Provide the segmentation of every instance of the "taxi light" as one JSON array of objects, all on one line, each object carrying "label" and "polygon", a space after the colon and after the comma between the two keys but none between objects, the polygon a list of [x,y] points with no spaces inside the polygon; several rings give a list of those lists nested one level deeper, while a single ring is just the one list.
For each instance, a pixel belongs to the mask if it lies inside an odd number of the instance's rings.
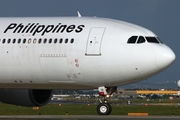
[{"label": "taxi light", "polygon": [[107,93],[106,98],[110,98],[110,95],[108,94]]}]

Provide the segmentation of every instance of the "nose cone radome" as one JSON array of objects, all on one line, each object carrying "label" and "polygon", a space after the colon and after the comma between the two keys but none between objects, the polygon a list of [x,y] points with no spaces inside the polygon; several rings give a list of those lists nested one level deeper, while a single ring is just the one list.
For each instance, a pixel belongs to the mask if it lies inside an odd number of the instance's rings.
[{"label": "nose cone radome", "polygon": [[159,46],[156,51],[156,64],[159,69],[164,69],[170,66],[174,61],[176,57],[173,51],[168,47],[164,45],[163,46]]}]

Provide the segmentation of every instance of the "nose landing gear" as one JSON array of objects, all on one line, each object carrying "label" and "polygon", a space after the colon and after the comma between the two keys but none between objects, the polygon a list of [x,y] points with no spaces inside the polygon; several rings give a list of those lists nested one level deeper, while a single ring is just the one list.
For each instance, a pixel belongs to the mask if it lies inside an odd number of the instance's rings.
[{"label": "nose landing gear", "polygon": [[117,91],[117,87],[109,87],[105,88],[103,85],[103,87],[99,87],[98,89],[99,91],[99,95],[102,96],[103,100],[99,99],[100,103],[97,107],[97,111],[99,115],[108,115],[112,112],[112,108],[110,104],[107,102],[111,95],[113,93]]}]

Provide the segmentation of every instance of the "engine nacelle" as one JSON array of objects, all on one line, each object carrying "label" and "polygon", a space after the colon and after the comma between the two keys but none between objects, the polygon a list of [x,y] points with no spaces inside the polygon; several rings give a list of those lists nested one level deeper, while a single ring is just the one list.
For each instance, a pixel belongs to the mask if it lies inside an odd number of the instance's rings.
[{"label": "engine nacelle", "polygon": [[52,96],[52,90],[29,90],[21,89],[23,90],[19,89],[18,90],[14,89],[0,89],[0,101],[4,103],[17,105],[24,106],[32,107],[35,106],[42,106],[47,104],[50,100]]},{"label": "engine nacelle", "polygon": [[180,80],[178,80],[177,84],[180,89]]}]

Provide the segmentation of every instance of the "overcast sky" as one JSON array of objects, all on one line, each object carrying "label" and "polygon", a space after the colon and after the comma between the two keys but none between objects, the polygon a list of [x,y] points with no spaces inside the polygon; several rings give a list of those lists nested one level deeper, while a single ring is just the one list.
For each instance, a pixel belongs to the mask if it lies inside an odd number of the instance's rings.
[{"label": "overcast sky", "polygon": [[154,77],[148,79],[147,81],[151,82],[162,81],[167,81],[171,80],[176,81],[180,79],[180,20],[180,0],[0,0],[0,17],[7,17],[29,16],[27,17],[36,16],[77,16],[76,10],[81,12],[82,16],[93,16],[109,18],[126,21],[145,27],[149,29],[159,36],[162,42],[169,46],[176,54],[176,59],[172,66],[166,70],[159,74]]}]

